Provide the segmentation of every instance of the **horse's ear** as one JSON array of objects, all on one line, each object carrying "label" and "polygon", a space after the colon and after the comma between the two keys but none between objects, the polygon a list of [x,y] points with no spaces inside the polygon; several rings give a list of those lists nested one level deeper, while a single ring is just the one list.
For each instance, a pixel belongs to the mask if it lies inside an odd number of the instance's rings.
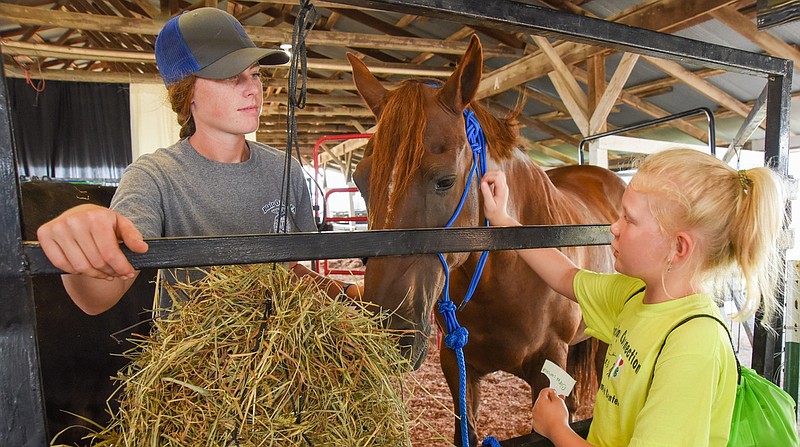
[{"label": "horse's ear", "polygon": [[353,80],[356,87],[360,95],[376,117],[379,117],[383,107],[384,97],[388,91],[381,84],[371,73],[365,64],[353,54],[348,52],[347,57],[352,68]]},{"label": "horse's ear", "polygon": [[476,93],[482,77],[482,68],[483,64],[482,51],[482,47],[479,38],[473,34],[471,38],[467,49],[462,59],[443,87],[439,95],[445,104],[451,107],[455,112],[460,113],[467,107],[474,97]]}]

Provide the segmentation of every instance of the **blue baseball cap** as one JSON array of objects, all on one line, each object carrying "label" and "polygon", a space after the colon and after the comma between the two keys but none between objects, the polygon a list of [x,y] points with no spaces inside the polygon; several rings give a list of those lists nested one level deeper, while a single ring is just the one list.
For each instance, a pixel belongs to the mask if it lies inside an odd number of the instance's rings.
[{"label": "blue baseball cap", "polygon": [[155,55],[158,68],[164,82],[168,86],[185,78],[190,75],[211,79],[225,79],[239,74],[257,61],[263,66],[285,65],[291,57],[283,50],[257,47],[247,35],[237,19],[223,10],[211,7],[203,7],[171,18],[158,34],[155,45]]}]

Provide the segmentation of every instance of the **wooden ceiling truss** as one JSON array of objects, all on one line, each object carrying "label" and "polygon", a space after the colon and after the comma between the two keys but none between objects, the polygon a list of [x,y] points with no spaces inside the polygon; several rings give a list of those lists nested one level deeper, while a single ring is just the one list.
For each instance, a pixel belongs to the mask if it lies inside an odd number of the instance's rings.
[{"label": "wooden ceiling truss", "polygon": [[[342,56],[325,56],[351,51],[366,59],[372,71],[390,85],[408,77],[446,78],[465,49],[468,36],[476,32],[484,36],[484,58],[505,63],[497,68],[487,68],[477,96],[495,111],[508,110],[506,92],[536,108],[549,111],[523,117],[520,125],[547,136],[530,140],[529,151],[551,158],[553,165],[575,163],[574,155],[556,151],[553,147],[576,144],[583,137],[616,128],[607,118],[624,104],[654,119],[673,114],[647,100],[652,95],[667,92],[677,84],[687,85],[720,106],[716,113],[747,117],[752,108],[705,80],[721,72],[717,67],[691,71],[661,54],[624,54],[615,72],[606,73],[605,60],[620,49],[614,47],[592,45],[578,33],[565,40],[550,34],[536,34],[508,28],[509,23],[464,22],[442,40],[421,35],[417,27],[441,18],[402,13],[389,22],[372,2],[354,1],[345,3],[322,1],[312,3],[323,12],[308,37],[308,108],[297,112],[298,118],[325,117],[325,126],[318,122],[300,128],[302,157],[310,157],[313,141],[324,135],[365,131],[374,126],[374,119],[360,100],[349,77],[350,66]],[[258,45],[275,46],[289,42],[299,0],[267,1],[214,1],[80,0],[36,1],[34,7],[0,2],[0,18],[5,25],[0,33],[0,45],[8,77],[85,82],[161,83],[153,53],[154,38],[167,18],[198,7],[222,5],[240,20]],[[754,26],[755,0],[670,0],[638,4],[604,20],[670,34],[715,18],[771,55],[799,62],[800,50]],[[286,145],[277,118],[286,114],[286,68],[273,69],[265,86],[265,124],[257,136],[278,147]],[[650,64],[665,73],[662,79],[626,87],[628,78],[638,64]],[[595,18],[578,0],[544,0],[551,10]],[[707,133],[687,118],[668,124],[696,140],[707,141]],[[538,79],[549,79],[557,94],[532,88]],[[357,24],[359,32],[349,32],[344,22]],[[353,148],[357,161],[361,148]],[[433,58],[443,62],[431,66]]]}]

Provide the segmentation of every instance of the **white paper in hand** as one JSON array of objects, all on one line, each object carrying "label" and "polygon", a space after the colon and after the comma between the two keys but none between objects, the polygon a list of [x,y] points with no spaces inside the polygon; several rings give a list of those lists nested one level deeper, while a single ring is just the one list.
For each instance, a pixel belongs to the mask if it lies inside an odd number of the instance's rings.
[{"label": "white paper in hand", "polygon": [[569,396],[576,382],[572,377],[557,365],[548,360],[545,360],[542,371],[550,380],[550,387],[554,389],[558,395]]}]

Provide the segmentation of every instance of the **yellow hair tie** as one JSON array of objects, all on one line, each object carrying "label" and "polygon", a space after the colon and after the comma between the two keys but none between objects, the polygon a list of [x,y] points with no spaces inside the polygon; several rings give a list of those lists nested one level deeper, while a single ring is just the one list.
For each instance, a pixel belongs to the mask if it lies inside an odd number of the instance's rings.
[{"label": "yellow hair tie", "polygon": [[739,179],[743,189],[746,193],[749,192],[749,189],[752,185],[752,180],[747,177],[746,170],[739,170],[738,173]]}]

